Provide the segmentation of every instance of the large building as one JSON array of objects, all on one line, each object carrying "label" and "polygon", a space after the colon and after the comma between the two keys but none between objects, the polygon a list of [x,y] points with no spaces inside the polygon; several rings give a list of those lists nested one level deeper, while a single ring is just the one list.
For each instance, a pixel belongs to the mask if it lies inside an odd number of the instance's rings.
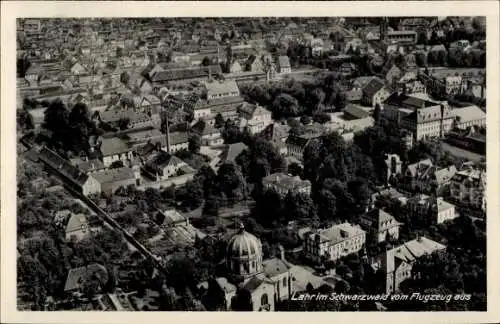
[{"label": "large building", "polygon": [[310,232],[305,236],[304,249],[306,257],[314,262],[319,263],[325,260],[335,260],[353,253],[356,253],[361,250],[366,242],[366,233],[360,226],[347,223],[342,223],[329,228]]},{"label": "large building", "polygon": [[376,208],[368,212],[362,217],[361,222],[362,227],[368,232],[370,239],[377,243],[383,242],[390,238],[395,239],[399,239],[399,228],[401,225],[393,216],[383,210]]},{"label": "large building", "polygon": [[458,204],[472,207],[486,211],[486,199],[485,195],[486,183],[486,172],[469,166],[456,172],[451,179],[450,188],[450,199]]},{"label": "large building", "polygon": [[383,104],[383,113],[386,118],[398,124],[403,128],[411,132],[416,141],[429,138],[442,137],[452,129],[454,117],[447,103],[434,101],[429,98],[424,94],[412,94],[394,93],[385,100]]},{"label": "large building", "polygon": [[311,191],[311,182],[308,180],[303,180],[298,176],[291,176],[287,174],[281,173],[275,173],[262,178],[263,187],[267,189],[272,189],[282,195],[286,195],[289,193],[301,193],[309,195]]},{"label": "large building", "polygon": [[418,217],[423,220],[426,224],[431,225],[439,224],[452,219],[459,217],[455,210],[455,206],[452,204],[446,201],[441,197],[430,197],[424,194],[419,194],[407,200],[407,207],[409,212],[412,217]]},{"label": "large building", "polygon": [[245,230],[242,224],[239,231],[229,239],[227,246],[226,267],[229,273],[228,278],[222,277],[216,278],[216,282],[225,294],[225,308],[229,310],[233,309],[233,304],[237,296],[239,289],[244,289],[250,293],[252,303],[253,311],[275,311],[275,304],[279,301],[289,299],[294,290],[291,275],[291,269],[293,265],[286,261],[282,250],[279,258],[274,258],[263,260],[262,245],[260,239]]},{"label": "large building", "polygon": [[447,247],[439,243],[426,238],[427,237],[420,237],[416,239],[405,243],[386,252],[379,258],[380,269],[385,275],[385,293],[390,294],[399,291],[400,285],[402,282],[412,277],[412,268],[417,259],[424,255],[427,255],[439,250],[443,250]]}]

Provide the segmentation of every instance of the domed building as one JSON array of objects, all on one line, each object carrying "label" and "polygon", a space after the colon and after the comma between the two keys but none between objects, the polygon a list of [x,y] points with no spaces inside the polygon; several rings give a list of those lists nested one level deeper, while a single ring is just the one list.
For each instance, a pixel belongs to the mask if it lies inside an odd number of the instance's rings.
[{"label": "domed building", "polygon": [[238,233],[231,238],[228,243],[227,248],[226,265],[232,276],[237,281],[246,279],[256,275],[263,271],[262,262],[262,245],[260,239],[245,230],[242,223],[238,232]]},{"label": "domed building", "polygon": [[281,257],[263,260],[262,244],[259,238],[245,230],[243,223],[238,230],[228,241],[227,246],[226,265],[228,272],[228,278],[220,277],[215,280],[225,295],[225,308],[228,310],[235,310],[240,291],[244,290],[250,294],[251,298],[252,307],[254,311],[273,311],[277,301],[289,299],[292,293],[291,279],[290,270],[293,266],[284,259],[284,252],[281,248]]},{"label": "domed building", "polygon": [[[262,244],[259,238],[245,230],[242,223],[237,231],[227,242],[226,267],[228,271],[228,276],[215,278],[217,284],[224,293],[226,310],[237,310],[242,300],[247,300],[249,294],[253,311],[273,311],[278,302],[290,299],[293,293],[306,290],[307,284],[311,284],[316,288],[328,283],[305,268],[301,266],[290,264],[285,258],[284,250],[280,245],[278,257],[263,260]],[[208,289],[208,282],[203,282],[198,286]],[[248,293],[246,297],[239,298],[242,291]]]}]

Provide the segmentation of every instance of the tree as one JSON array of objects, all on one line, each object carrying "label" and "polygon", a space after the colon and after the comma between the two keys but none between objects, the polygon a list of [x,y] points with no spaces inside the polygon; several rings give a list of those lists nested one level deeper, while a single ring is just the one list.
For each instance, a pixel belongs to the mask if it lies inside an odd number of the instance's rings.
[{"label": "tree", "polygon": [[118,126],[120,130],[124,130],[128,129],[130,121],[131,120],[127,117],[123,117],[125,118],[120,118],[117,123]]},{"label": "tree", "polygon": [[310,116],[304,115],[300,117],[300,121],[303,125],[307,125],[311,123],[312,119]]},{"label": "tree", "polygon": [[197,134],[193,134],[189,137],[188,144],[189,151],[193,153],[194,154],[198,154],[200,150],[201,144],[201,137]]},{"label": "tree", "polygon": [[120,160],[116,161],[114,161],[109,167],[109,169],[122,168],[124,167],[124,165],[122,161]]},{"label": "tree", "polygon": [[230,204],[246,199],[248,191],[247,183],[239,167],[235,164],[230,162],[226,162],[219,168],[217,176],[217,184],[220,191],[225,194]]},{"label": "tree", "polygon": [[291,192],[287,194],[284,200],[284,216],[287,221],[291,221],[301,219],[312,219],[316,214],[316,210],[313,202],[309,195],[301,193],[295,193]]},{"label": "tree", "polygon": [[222,113],[217,113],[217,115],[215,117],[215,128],[220,128],[224,126],[225,122],[225,121],[222,115],[220,114]]},{"label": "tree", "polygon": [[299,115],[299,105],[297,99],[286,93],[283,93],[278,95],[274,101],[272,106],[274,118],[287,117],[293,117]]},{"label": "tree", "polygon": [[381,108],[379,104],[377,103],[375,106],[373,116],[376,123],[378,123],[380,120],[381,112]]},{"label": "tree", "polygon": [[211,61],[209,57],[205,56],[202,61],[201,65],[203,66],[207,66],[211,65],[212,62]]},{"label": "tree", "polygon": [[231,309],[234,311],[253,311],[253,306],[251,293],[246,289],[244,288],[240,288],[237,292],[231,303]]},{"label": "tree", "polygon": [[318,123],[323,124],[327,123],[327,122],[331,121],[331,116],[326,113],[317,113],[313,115],[313,120]]},{"label": "tree", "polygon": [[120,82],[125,85],[129,85],[128,84],[130,80],[130,75],[126,71],[122,73],[121,72],[120,78]]},{"label": "tree", "polygon": [[292,175],[293,176],[300,176],[302,173],[302,168],[298,163],[294,162],[293,162],[288,165],[288,173]]},{"label": "tree", "polygon": [[44,114],[44,119],[42,127],[52,132],[54,142],[60,142],[58,141],[64,142],[67,135],[69,126],[68,121],[68,112],[65,106],[60,99],[58,99],[53,101],[45,111]]},{"label": "tree", "polygon": [[259,223],[265,226],[272,226],[274,222],[279,222],[281,218],[283,211],[283,201],[281,195],[274,190],[270,189],[262,192],[262,194],[255,199],[255,205],[252,210],[252,214]]}]

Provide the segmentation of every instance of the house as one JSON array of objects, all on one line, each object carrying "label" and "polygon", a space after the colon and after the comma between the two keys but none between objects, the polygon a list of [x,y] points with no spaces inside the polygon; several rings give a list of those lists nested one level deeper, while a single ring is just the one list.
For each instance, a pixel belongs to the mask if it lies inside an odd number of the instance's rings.
[{"label": "house", "polygon": [[400,285],[402,282],[412,277],[412,268],[417,259],[425,255],[429,255],[436,251],[444,250],[446,247],[439,243],[431,240],[425,237],[421,237],[407,242],[399,246],[387,251],[379,258],[380,272],[384,274],[385,278],[385,293],[391,294],[399,291]]},{"label": "house", "polygon": [[390,85],[392,85],[403,76],[403,71],[394,64],[386,73],[385,78],[386,82]]},{"label": "house", "polygon": [[288,125],[279,123],[277,122],[273,122],[273,123],[267,126],[261,133],[261,134],[264,138],[272,143],[280,143],[284,144],[285,143],[289,133],[290,128]]},{"label": "house", "polygon": [[143,170],[144,173],[157,181],[168,179],[168,178],[179,175],[182,171],[183,168],[187,167],[187,164],[175,156],[163,151],[156,152],[147,160]]},{"label": "house", "polygon": [[44,164],[61,177],[65,184],[87,196],[101,193],[101,187],[99,182],[91,175],[86,174],[86,173],[74,166],[67,160],[63,158],[53,151],[43,146],[38,153],[38,159],[42,161]]},{"label": "house", "polygon": [[243,70],[239,62],[235,60],[235,61],[232,62],[229,67],[229,73],[242,73],[243,71]]},{"label": "house", "polygon": [[82,292],[84,285],[90,282],[90,280],[100,283],[97,288],[98,292],[105,286],[108,281],[108,272],[106,268],[100,264],[94,263],[87,266],[85,266],[71,269],[68,273],[66,281],[64,287],[64,292],[69,293]]},{"label": "house", "polygon": [[210,125],[206,125],[201,134],[202,145],[210,146],[214,146],[221,145],[224,143],[220,129],[218,129]]},{"label": "house", "polygon": [[453,116],[454,116],[454,120],[453,124],[455,128],[462,129],[466,129],[473,126],[480,127],[486,127],[486,114],[483,110],[473,104],[472,106],[469,106],[461,108],[456,108],[451,111]]},{"label": "house", "polygon": [[300,193],[303,194],[310,195],[311,189],[311,182],[308,180],[303,180],[298,176],[292,176],[287,174],[281,173],[274,173],[267,176],[262,179],[263,188],[267,189],[271,189],[282,195],[286,195],[291,192],[291,193],[296,194]]},{"label": "house", "polygon": [[452,203],[447,202],[441,197],[430,197],[424,194],[419,194],[407,200],[407,209],[412,217],[417,217],[423,220],[425,224],[430,225],[440,224],[448,220],[451,220],[459,216],[455,211],[455,207]]},{"label": "house", "polygon": [[362,249],[366,241],[366,232],[358,225],[353,225],[348,222],[336,225],[329,228],[310,232],[305,235],[304,247],[305,257],[316,263],[324,262],[325,259],[334,261],[349,254],[356,253]]},{"label": "house", "polygon": [[90,174],[94,172],[106,169],[106,167],[100,159],[94,158],[89,159],[87,158],[81,159],[83,158],[75,158],[70,161],[72,165],[73,165],[84,172],[88,174]]},{"label": "house", "polygon": [[[90,232],[89,225],[85,215],[83,214],[74,214],[68,211],[65,212],[69,213],[66,215],[67,221],[65,228],[65,236],[67,241],[71,241],[76,242],[80,241],[87,236]],[[56,213],[56,217],[60,216],[60,212]]]},{"label": "house", "polygon": [[78,62],[77,62],[71,66],[70,71],[73,75],[83,75],[87,73],[87,71],[85,67]]},{"label": "house", "polygon": [[[139,128],[151,126],[153,125],[153,122],[157,122],[157,116],[155,119],[147,114],[142,112],[136,111],[130,109],[128,110],[107,110],[99,113],[101,121],[114,125],[118,127],[120,122],[125,120],[128,121],[127,128]],[[149,105],[148,101],[144,101],[145,105]]]},{"label": "house", "polygon": [[451,180],[457,171],[456,167],[452,164],[451,166],[440,168],[435,167],[435,170],[433,174],[432,183],[431,181],[433,187],[434,185],[436,189],[435,192],[438,196],[448,191]]},{"label": "house", "polygon": [[102,156],[102,160],[105,167],[109,167],[113,162],[118,161],[122,161],[124,165],[129,164],[133,157],[133,148],[129,145],[123,140],[116,137],[110,138],[103,138],[101,143],[100,150]]},{"label": "house", "polygon": [[384,199],[396,200],[400,202],[402,206],[406,205],[407,200],[406,196],[396,190],[396,189],[392,188],[389,188],[373,193],[370,199],[370,208],[372,209],[376,208],[376,202],[380,199]]},{"label": "house", "polygon": [[380,105],[390,96],[391,92],[386,88],[384,84],[376,79],[373,79],[363,88],[362,93],[362,100],[363,104],[375,107],[376,105]]},{"label": "house", "polygon": [[243,143],[239,142],[240,143],[227,144],[221,156],[221,161],[222,163],[226,162],[230,162],[235,163],[235,159],[245,150],[249,148]]},{"label": "house", "polygon": [[169,209],[157,212],[155,218],[155,222],[160,226],[164,228],[175,227],[186,226],[190,225],[188,217],[186,217],[178,212],[177,210],[173,209]]},{"label": "house", "polygon": [[[185,132],[170,132],[169,137],[168,135],[169,140],[170,152],[173,153],[182,150],[187,150],[189,146],[188,141],[188,134]],[[165,147],[165,137],[163,137],[162,140],[162,147]]]},{"label": "house", "polygon": [[321,134],[303,134],[301,135],[291,135],[286,139],[287,155],[295,158],[302,162],[303,159],[303,155],[305,148],[310,142],[312,140],[321,136]]},{"label": "house", "polygon": [[428,191],[429,179],[432,175],[433,170],[434,170],[432,161],[429,159],[425,159],[413,164],[409,164],[403,174],[403,186],[410,190],[419,192]]},{"label": "house", "polygon": [[253,135],[259,133],[272,123],[272,113],[266,109],[258,105],[255,105],[244,102],[237,109],[239,116],[246,121],[245,125]]},{"label": "house", "polygon": [[207,100],[210,100],[231,97],[239,97],[240,93],[237,83],[233,80],[227,80],[225,81],[219,81],[205,82],[206,94]]},{"label": "house", "polygon": [[287,73],[291,73],[291,65],[288,56],[279,56],[278,59],[278,72],[282,74]]},{"label": "house", "polygon": [[122,168],[117,168],[98,171],[91,175],[100,183],[101,187],[101,191],[106,194],[113,194],[118,188],[122,187],[126,187],[130,185],[140,185],[140,172],[138,167],[120,167]]},{"label": "house", "polygon": [[361,227],[365,229],[369,236],[369,239],[376,243],[380,243],[388,240],[388,238],[397,240],[399,237],[399,228],[402,224],[397,221],[393,216],[381,209],[376,208],[369,211],[362,216],[360,223]]},{"label": "house", "polygon": [[263,62],[260,59],[260,58],[255,55],[251,55],[247,60],[245,63],[245,71],[258,72],[263,72],[264,70]]},{"label": "house", "polygon": [[437,137],[442,137],[452,129],[453,117],[449,105],[445,102],[437,102],[432,100],[425,94],[418,93],[412,94],[406,94],[395,92],[388,97],[382,104],[382,112],[385,118],[396,123],[399,123],[402,128],[412,133],[414,140],[418,141],[422,139]]},{"label": "house", "polygon": [[468,165],[455,173],[450,182],[450,200],[460,205],[467,206],[485,211],[486,209],[486,199],[485,195],[486,185],[486,173],[482,170],[469,165]]}]

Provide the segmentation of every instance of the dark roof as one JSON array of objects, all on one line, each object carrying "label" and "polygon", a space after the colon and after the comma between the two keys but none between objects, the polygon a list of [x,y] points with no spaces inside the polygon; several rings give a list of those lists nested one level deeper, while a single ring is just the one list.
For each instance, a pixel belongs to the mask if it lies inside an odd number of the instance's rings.
[{"label": "dark roof", "polygon": [[395,92],[386,99],[384,103],[390,105],[407,108],[413,109],[418,108],[425,108],[437,105],[437,103],[412,96],[406,94],[400,93]]},{"label": "dark roof", "polygon": [[78,168],[74,166],[67,160],[63,158],[53,151],[43,146],[39,153],[39,159],[45,163],[52,168],[58,170],[64,177],[80,186],[86,182],[89,177],[86,173],[82,171]]},{"label": "dark roof", "polygon": [[360,119],[361,118],[365,118],[371,115],[368,112],[357,106],[355,105],[349,104],[345,107],[344,112],[352,116],[353,117]]},{"label": "dark roof", "polygon": [[372,96],[377,92],[384,87],[384,84],[378,80],[377,79],[373,79],[363,88],[363,92],[364,92],[366,96],[370,97]]},{"label": "dark roof", "polygon": [[147,161],[147,163],[148,167],[154,170],[160,170],[171,164],[179,164],[184,163],[180,159],[168,153],[163,151],[159,151],[151,157],[151,159]]},{"label": "dark roof", "polygon": [[170,69],[162,71],[158,71],[151,76],[151,81],[156,82],[189,79],[207,77],[209,76],[209,69],[212,74],[221,74],[222,72],[220,65],[210,65],[212,66],[195,67]]}]

